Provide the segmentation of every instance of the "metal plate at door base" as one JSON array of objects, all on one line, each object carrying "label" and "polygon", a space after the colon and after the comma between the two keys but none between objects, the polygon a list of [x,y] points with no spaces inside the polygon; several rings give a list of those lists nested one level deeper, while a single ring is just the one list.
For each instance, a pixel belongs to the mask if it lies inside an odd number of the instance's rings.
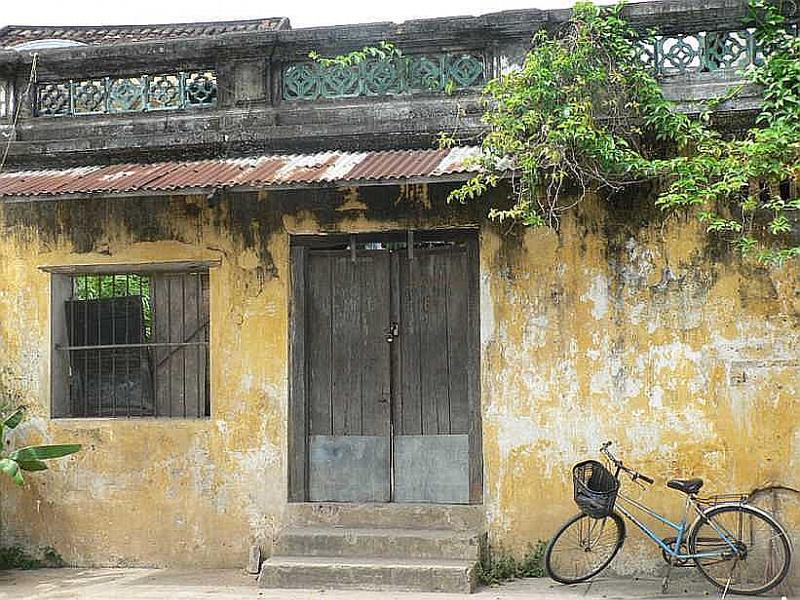
[{"label": "metal plate at door base", "polygon": [[394,499],[398,502],[420,502],[465,504],[469,503],[469,436],[465,434],[459,435],[397,435],[394,440],[395,461],[395,480]]},{"label": "metal plate at door base", "polygon": [[390,498],[389,440],[387,436],[358,436],[354,435],[338,436],[312,435],[310,441],[309,500],[314,501],[355,502],[388,502]]}]

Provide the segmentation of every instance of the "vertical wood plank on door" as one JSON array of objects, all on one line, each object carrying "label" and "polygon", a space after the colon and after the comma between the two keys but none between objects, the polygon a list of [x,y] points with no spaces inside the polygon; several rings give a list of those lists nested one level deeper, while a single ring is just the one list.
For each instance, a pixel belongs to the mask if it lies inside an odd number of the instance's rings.
[{"label": "vertical wood plank on door", "polygon": [[426,286],[429,298],[430,326],[426,333],[430,342],[425,344],[428,354],[422,358],[426,367],[424,374],[427,380],[423,387],[427,390],[429,403],[434,414],[434,426],[428,431],[424,432],[434,434],[450,434],[450,375],[448,370],[450,346],[448,331],[447,292],[451,284],[449,280],[449,265],[452,253],[448,250],[432,250],[427,257],[431,261],[430,278]]},{"label": "vertical wood plank on door", "polygon": [[360,410],[360,367],[353,353],[358,349],[360,330],[360,308],[357,270],[354,263],[349,256],[336,256],[333,260],[332,328],[333,332],[332,377],[332,395],[333,435],[361,435]]},{"label": "vertical wood plank on door", "polygon": [[333,283],[332,278],[332,257],[327,254],[316,254],[308,253],[307,280],[308,292],[306,302],[307,320],[309,326],[307,330],[308,384],[309,427],[311,435],[329,435],[333,434],[332,421],[332,375],[331,366],[334,341],[332,328],[334,316],[332,306]]},{"label": "vertical wood plank on door", "polygon": [[420,396],[419,400],[421,409],[421,434],[426,435],[432,435],[438,433],[435,387],[439,387],[432,377],[432,361],[436,361],[436,354],[442,352],[441,338],[437,339],[433,333],[439,320],[436,314],[437,302],[435,291],[434,261],[430,253],[415,252],[415,277],[413,281],[413,287],[417,296],[418,319],[420,332],[419,361]]},{"label": "vertical wood plank on door", "polygon": [[469,321],[468,314],[469,298],[467,254],[465,249],[457,248],[450,254],[445,298],[447,309],[448,381],[450,404],[450,434],[465,434],[469,432],[470,412],[468,386],[469,340]]},{"label": "vertical wood plank on door", "polygon": [[421,340],[421,327],[419,301],[419,294],[417,289],[416,260],[409,260],[404,256],[399,256],[399,276],[400,316],[399,358],[400,368],[399,397],[395,398],[401,418],[395,425],[395,431],[401,435],[422,435],[422,414],[420,380]]},{"label": "vertical wood plank on door", "polygon": [[362,435],[390,435],[389,413],[390,405],[390,344],[385,340],[384,332],[391,320],[390,307],[390,257],[385,253],[374,252],[364,261],[365,268],[360,269],[361,275],[361,337],[358,357],[361,382],[361,393]]}]

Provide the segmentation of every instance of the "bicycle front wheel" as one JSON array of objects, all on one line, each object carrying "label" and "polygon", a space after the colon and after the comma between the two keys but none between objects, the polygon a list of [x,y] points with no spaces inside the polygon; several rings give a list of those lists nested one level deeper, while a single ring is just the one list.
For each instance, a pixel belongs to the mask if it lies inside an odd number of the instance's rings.
[{"label": "bicycle front wheel", "polygon": [[696,523],[688,539],[688,546],[691,554],[708,554],[694,559],[699,570],[714,586],[735,594],[756,595],[769,591],[781,583],[788,573],[791,561],[791,548],[785,531],[769,514],[757,508],[744,505],[721,505],[708,509]]},{"label": "bicycle front wheel", "polygon": [[595,519],[583,514],[578,514],[563,525],[548,544],[545,554],[545,566],[547,574],[558,583],[571,584],[582,582],[592,578],[608,566],[624,543],[625,535],[625,525],[621,516],[613,512],[608,518]]}]

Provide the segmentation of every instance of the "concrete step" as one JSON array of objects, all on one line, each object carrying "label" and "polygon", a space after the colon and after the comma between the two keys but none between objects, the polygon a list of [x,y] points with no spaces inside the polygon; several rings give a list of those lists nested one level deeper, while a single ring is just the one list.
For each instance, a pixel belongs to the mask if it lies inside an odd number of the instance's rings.
[{"label": "concrete step", "polygon": [[290,556],[366,557],[387,558],[432,559],[437,558],[470,560],[475,561],[479,559],[481,543],[484,535],[474,532],[466,532],[441,529],[375,528],[304,527],[294,526],[287,529],[282,533],[274,550],[275,555]]},{"label": "concrete step", "polygon": [[464,560],[426,559],[349,558],[335,557],[292,557],[274,556],[263,563],[258,585],[265,588],[291,588],[393,590],[431,592],[471,593],[475,586],[475,561]]},{"label": "concrete step", "polygon": [[454,505],[383,503],[364,504],[348,503],[308,502],[306,503],[289,503],[288,508],[288,523],[297,526],[327,526],[347,528],[402,528],[425,529],[448,529],[458,531],[483,531],[485,527],[485,518],[483,505]]}]

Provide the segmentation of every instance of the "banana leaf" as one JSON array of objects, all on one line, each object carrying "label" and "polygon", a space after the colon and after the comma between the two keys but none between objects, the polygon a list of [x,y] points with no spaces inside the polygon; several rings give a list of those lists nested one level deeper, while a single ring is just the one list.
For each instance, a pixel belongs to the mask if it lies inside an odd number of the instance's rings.
[{"label": "banana leaf", "polygon": [[77,452],[81,449],[81,444],[58,444],[52,445],[31,446],[16,450],[9,455],[9,458],[14,461],[25,462],[36,460],[44,460],[58,458]]}]

